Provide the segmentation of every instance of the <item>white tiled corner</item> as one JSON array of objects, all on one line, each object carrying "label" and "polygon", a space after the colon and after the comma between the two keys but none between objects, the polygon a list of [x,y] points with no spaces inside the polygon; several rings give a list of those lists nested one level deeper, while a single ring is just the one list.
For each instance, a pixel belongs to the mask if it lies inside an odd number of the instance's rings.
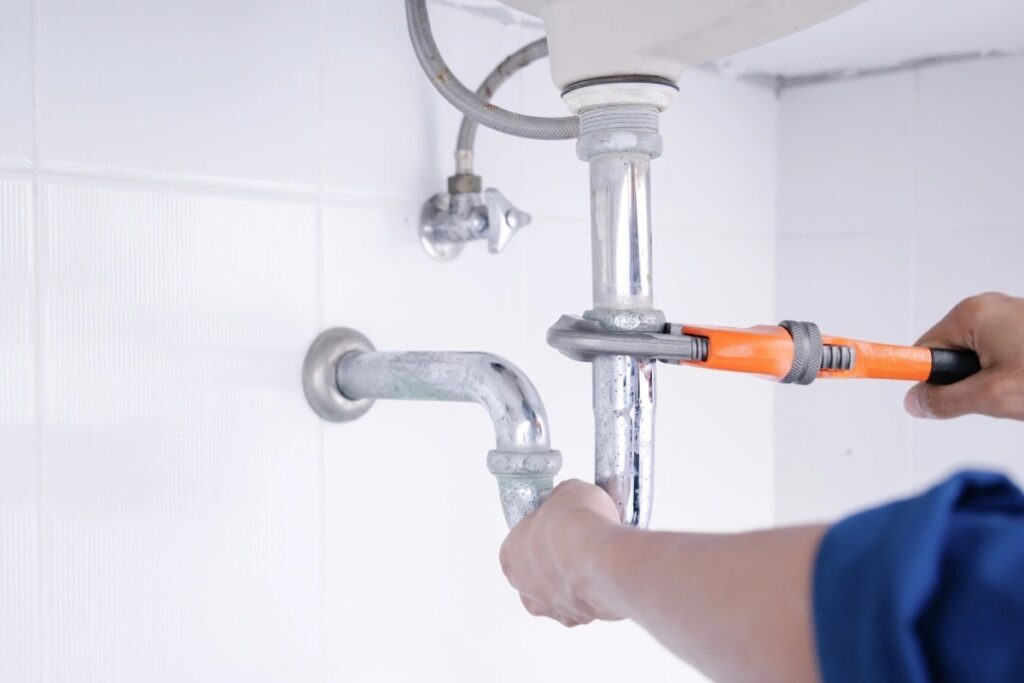
[{"label": "white tiled corner", "polygon": [[55,680],[95,681],[268,680],[318,681],[320,655],[319,455],[318,424],[303,398],[299,377],[305,348],[318,327],[316,212],[311,205],[76,183],[50,183],[43,186],[44,303],[42,351],[46,354],[43,450],[45,489],[44,541],[50,676]]},{"label": "white tiled corner", "polygon": [[0,6],[0,91],[3,95],[3,103],[0,107],[0,164],[7,162],[18,165],[26,165],[33,160],[33,115],[32,22],[32,0],[6,0]]},{"label": "white tiled corner", "polygon": [[319,56],[319,6],[315,0],[211,3],[194,0],[173,3],[135,2],[84,4],[68,0],[38,0],[38,136],[41,161],[51,165],[216,176],[250,180],[313,183],[318,180]]},{"label": "white tiled corner", "polygon": [[35,295],[34,242],[32,189],[30,182],[0,178],[0,681],[33,681],[39,678],[40,636],[39,550],[37,541],[38,465],[35,422],[36,414],[34,305]]},{"label": "white tiled corner", "polygon": [[919,185],[919,227],[926,231],[956,228],[1020,226],[1024,210],[1024,137],[1018,133],[1024,116],[1024,56],[979,60],[924,69],[918,71],[918,120],[917,173]]},{"label": "white tiled corner", "polygon": [[664,143],[664,154],[652,164],[652,211],[655,224],[686,225],[714,234],[771,236],[774,232],[776,185],[776,121],[777,103],[773,91],[763,87],[736,81],[695,69],[685,72],[679,84],[681,90],[661,118],[661,133]]},{"label": "white tiled corner", "polygon": [[[911,422],[902,409],[902,397],[908,386],[901,382],[846,380],[820,380],[809,386],[779,386],[776,393],[776,432],[777,522],[788,523],[828,519],[906,492],[911,485]],[[814,321],[824,333],[886,343],[912,343],[912,279],[913,239],[908,233],[877,233],[852,235],[788,236],[780,239],[778,251],[778,318]]]},{"label": "white tiled corner", "polygon": [[789,89],[782,94],[779,118],[779,234],[816,234],[846,232],[890,232],[910,229],[914,224],[915,117],[914,72],[903,72]]}]

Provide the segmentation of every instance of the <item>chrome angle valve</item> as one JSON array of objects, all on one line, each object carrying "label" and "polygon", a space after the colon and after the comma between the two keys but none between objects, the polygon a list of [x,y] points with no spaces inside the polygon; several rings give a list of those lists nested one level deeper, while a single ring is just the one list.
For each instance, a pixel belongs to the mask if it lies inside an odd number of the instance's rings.
[{"label": "chrome angle valve", "polygon": [[424,204],[420,215],[419,234],[421,243],[427,253],[438,261],[446,261],[455,258],[462,250],[467,242],[485,239],[492,255],[501,252],[516,232],[531,222],[531,215],[516,208],[498,189],[489,188],[481,191],[481,177],[470,174],[458,174],[448,178],[448,192],[435,194]]}]

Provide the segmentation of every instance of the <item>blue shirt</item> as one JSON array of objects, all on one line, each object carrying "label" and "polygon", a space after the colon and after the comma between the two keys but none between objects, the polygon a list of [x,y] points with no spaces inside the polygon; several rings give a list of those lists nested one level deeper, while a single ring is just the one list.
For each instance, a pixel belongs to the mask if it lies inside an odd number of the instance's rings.
[{"label": "blue shirt", "polygon": [[824,683],[867,682],[925,683],[930,681],[976,683],[1024,681],[1024,495],[1007,477],[991,473],[963,471],[917,497],[869,510],[840,522],[827,533],[818,551],[813,584],[814,614],[819,666]]}]

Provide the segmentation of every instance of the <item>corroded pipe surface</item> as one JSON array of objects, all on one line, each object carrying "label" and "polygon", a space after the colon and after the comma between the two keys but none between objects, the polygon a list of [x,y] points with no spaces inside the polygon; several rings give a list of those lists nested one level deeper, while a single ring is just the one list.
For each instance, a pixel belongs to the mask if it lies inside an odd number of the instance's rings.
[{"label": "corroded pipe surface", "polygon": [[553,477],[560,469],[561,455],[551,449],[547,418],[544,406],[534,386],[522,371],[508,361],[492,354],[455,352],[352,352],[342,357],[337,365],[336,377],[338,389],[350,399],[395,399],[470,402],[483,406],[491,418],[495,430],[496,446],[488,455],[488,466],[497,478],[506,520],[511,527],[543,502],[553,485]]}]

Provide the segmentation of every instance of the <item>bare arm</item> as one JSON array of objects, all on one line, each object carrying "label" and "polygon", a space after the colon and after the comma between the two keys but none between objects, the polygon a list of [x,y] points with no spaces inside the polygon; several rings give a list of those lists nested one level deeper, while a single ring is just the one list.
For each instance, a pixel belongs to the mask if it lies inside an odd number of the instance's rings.
[{"label": "bare arm", "polygon": [[597,619],[634,619],[673,652],[718,681],[775,681],[794,683],[818,680],[812,635],[811,596],[812,564],[824,527],[804,527],[735,534],[654,533],[621,527],[613,503],[600,488],[572,480],[559,486],[540,510],[516,526],[501,549],[503,569],[531,614],[552,617],[571,627]]}]

